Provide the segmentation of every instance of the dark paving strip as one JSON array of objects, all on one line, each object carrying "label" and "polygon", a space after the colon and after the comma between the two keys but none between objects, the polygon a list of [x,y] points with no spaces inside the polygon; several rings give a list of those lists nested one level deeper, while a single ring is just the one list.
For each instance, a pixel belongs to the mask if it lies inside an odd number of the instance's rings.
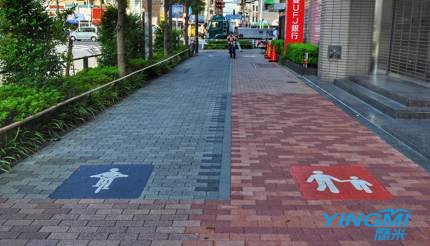
[{"label": "dark paving strip", "polygon": [[197,181],[200,185],[195,188],[195,191],[214,192],[219,192],[220,177],[221,173],[220,170],[209,170],[205,167],[210,166],[214,166],[221,168],[222,164],[223,148],[219,148],[220,144],[222,145],[224,140],[225,124],[226,119],[227,99],[227,95],[224,95],[215,99],[213,108],[212,109],[212,115],[210,119],[208,135],[206,138],[206,143],[213,145],[212,153],[204,153],[201,161],[200,172],[197,174],[202,178]]}]

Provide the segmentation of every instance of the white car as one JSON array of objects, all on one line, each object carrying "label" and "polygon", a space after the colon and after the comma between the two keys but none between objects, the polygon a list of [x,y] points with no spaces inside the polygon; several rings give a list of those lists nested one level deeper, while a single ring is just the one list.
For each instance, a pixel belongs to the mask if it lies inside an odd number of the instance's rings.
[{"label": "white car", "polygon": [[95,42],[98,40],[98,36],[96,32],[96,28],[94,27],[82,27],[70,33],[70,37],[73,41],[78,40],[90,40],[94,42]]}]

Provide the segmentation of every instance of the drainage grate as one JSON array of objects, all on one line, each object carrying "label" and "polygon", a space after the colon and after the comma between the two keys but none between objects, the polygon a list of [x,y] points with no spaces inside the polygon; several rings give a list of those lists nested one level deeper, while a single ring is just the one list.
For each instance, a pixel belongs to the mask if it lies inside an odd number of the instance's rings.
[{"label": "drainage grate", "polygon": [[287,83],[299,83],[296,81],[287,81]]}]

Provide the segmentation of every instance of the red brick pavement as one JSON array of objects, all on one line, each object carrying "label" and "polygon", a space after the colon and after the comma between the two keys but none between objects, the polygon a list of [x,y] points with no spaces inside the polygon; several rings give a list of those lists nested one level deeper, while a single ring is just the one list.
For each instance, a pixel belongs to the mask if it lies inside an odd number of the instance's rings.
[{"label": "red brick pavement", "polygon": [[[37,246],[64,245],[107,246],[111,245],[160,246],[178,246],[182,244],[182,240],[196,240],[196,235],[184,233],[187,226],[199,226],[201,222],[191,220],[189,216],[203,213],[200,209],[191,209],[191,202],[181,201],[133,200],[105,200],[101,199],[93,200],[88,199],[82,200],[54,200],[10,199],[0,199],[0,246],[16,245]],[[193,201],[192,204],[200,204],[200,201]]]},{"label": "red brick pavement", "polygon": [[[232,186],[231,200],[224,202],[207,202],[191,206],[203,210],[203,215],[193,215],[190,219],[201,221],[201,226],[187,228],[187,232],[199,234],[200,241],[184,242],[185,246],[198,245],[238,245],[242,246],[289,245],[376,245],[384,244],[397,245],[402,243],[406,245],[430,245],[430,177],[429,173],[394,149],[380,138],[343,112],[325,98],[312,92],[303,83],[290,84],[275,82],[272,88],[269,81],[278,81],[280,75],[285,74],[285,80],[295,79],[290,74],[281,68],[260,69],[254,64],[263,63],[263,60],[242,58],[234,63],[233,86],[232,166],[231,173]],[[393,196],[392,200],[386,201],[361,200],[357,201],[305,200],[302,195],[289,170],[290,166],[333,166],[346,164],[357,165],[367,168],[375,177]],[[326,228],[323,213],[346,212],[367,213],[388,208],[401,208],[411,210],[411,218],[407,229],[405,241],[374,241],[375,228],[358,227],[338,228],[340,227]]]}]

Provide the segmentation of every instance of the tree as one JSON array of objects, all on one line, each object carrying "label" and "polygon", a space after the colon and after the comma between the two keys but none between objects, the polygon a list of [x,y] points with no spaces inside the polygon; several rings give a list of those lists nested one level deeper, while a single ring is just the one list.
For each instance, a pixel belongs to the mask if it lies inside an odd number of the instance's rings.
[{"label": "tree", "polygon": [[120,77],[122,77],[126,75],[126,61],[125,40],[124,41],[125,33],[125,28],[126,10],[127,0],[117,0],[118,2],[118,8],[117,25],[116,29],[117,39],[117,63]]},{"label": "tree", "polygon": [[148,18],[147,22],[148,30],[148,59],[152,59],[153,55],[153,47],[152,24],[152,0],[147,0],[147,10]]},{"label": "tree", "polygon": [[185,9],[184,26],[184,36],[185,46],[188,47],[189,47],[189,35],[188,31],[189,27],[189,20],[190,16],[189,9],[191,1],[192,0],[181,0],[181,3],[183,3]]},{"label": "tree", "polygon": [[[98,30],[98,35],[101,47],[102,55],[99,60],[102,65],[111,66],[117,66],[117,37],[116,33],[118,10],[115,6],[110,5],[107,8],[102,17]],[[139,58],[143,57],[144,48],[143,45],[143,40],[144,36],[141,21],[139,17],[140,16],[127,14],[126,17],[124,30],[125,34],[125,47],[127,60],[135,58]]]},{"label": "tree", "polygon": [[194,13],[195,17],[195,52],[198,53],[198,49],[199,45],[198,40],[199,36],[198,25],[199,13],[204,10],[205,2],[201,0],[191,0],[191,4],[192,12]]},{"label": "tree", "polygon": [[170,31],[168,19],[169,7],[169,0],[164,0],[164,18],[163,33],[164,37],[163,38],[163,44],[164,54],[166,57],[169,53],[169,38],[170,34],[169,29]]},{"label": "tree", "polygon": [[44,0],[22,0],[18,1],[0,0],[0,65],[4,72],[4,76],[8,83],[14,83],[41,84],[52,78],[59,78],[62,74],[63,68],[61,56],[56,50],[56,46],[65,43],[64,24],[58,18],[50,17],[44,6]]},{"label": "tree", "polygon": [[168,20],[169,24],[169,31],[168,47],[169,53],[171,53],[173,49],[174,46],[172,37],[173,21],[172,16],[173,18],[173,8],[174,0],[171,0],[169,6],[169,16]]},{"label": "tree", "polygon": [[65,70],[65,74],[67,78],[70,74],[70,68],[73,61],[73,41],[70,37],[70,31],[75,28],[75,26],[67,22],[67,17],[75,12],[75,7],[71,7],[73,8],[66,9],[62,11],[57,13],[57,16],[59,19],[64,25],[63,27],[64,39],[67,40],[67,52],[65,58],[66,63]]}]

